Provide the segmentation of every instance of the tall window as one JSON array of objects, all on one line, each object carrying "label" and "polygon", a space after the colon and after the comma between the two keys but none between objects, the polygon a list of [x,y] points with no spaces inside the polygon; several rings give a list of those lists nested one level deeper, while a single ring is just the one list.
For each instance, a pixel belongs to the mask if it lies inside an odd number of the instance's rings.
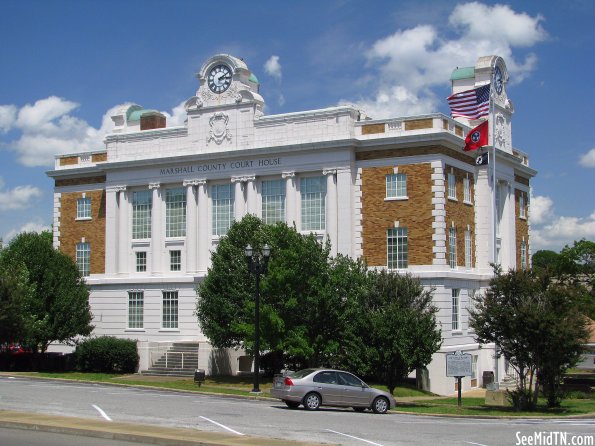
[{"label": "tall window", "polygon": [[211,190],[212,192],[212,235],[222,236],[226,234],[230,227],[234,219],[234,198],[232,186],[231,184],[223,184],[219,185],[213,185]]},{"label": "tall window", "polygon": [[77,219],[91,219],[91,199],[88,197],[77,198]]},{"label": "tall window", "polygon": [[144,328],[144,293],[141,291],[128,291],[128,328],[133,329],[140,329]]},{"label": "tall window", "polygon": [[135,253],[136,257],[136,272],[146,272],[147,270],[147,255],[146,251],[138,251]]},{"label": "tall window", "polygon": [[519,214],[520,218],[526,218],[526,209],[525,196],[521,194],[519,197]]},{"label": "tall window", "polygon": [[179,250],[170,250],[170,271],[181,271],[181,251]]},{"label": "tall window", "polygon": [[162,328],[178,328],[178,291],[163,291],[163,297],[162,320]]},{"label": "tall window", "polygon": [[132,208],[133,215],[132,216],[132,239],[143,239],[151,237],[151,220],[152,198],[152,193],[149,189],[144,191],[137,191],[133,193]]},{"label": "tall window", "polygon": [[459,299],[460,289],[451,289],[452,301],[452,331],[456,331],[460,330],[460,303]]},{"label": "tall window", "polygon": [[464,202],[467,203],[471,203],[471,184],[470,179],[467,177],[463,179],[464,193]]},{"label": "tall window", "polygon": [[448,189],[448,198],[451,199],[456,200],[456,178],[454,174],[455,173],[448,173],[447,177]]},{"label": "tall window", "polygon": [[272,224],[285,221],[285,182],[282,180],[267,180],[262,182],[262,189],[261,193],[262,201],[262,219],[264,224]]},{"label": "tall window", "polygon": [[388,264],[389,268],[408,268],[408,231],[406,227],[399,227],[397,228],[391,228],[387,230],[387,242]]},{"label": "tall window", "polygon": [[472,235],[470,230],[465,230],[464,236],[465,238],[464,243],[465,241],[465,267],[468,268],[472,268]]},{"label": "tall window", "polygon": [[406,174],[399,173],[397,174],[390,174],[386,175],[386,198],[407,198],[407,178]]},{"label": "tall window", "polygon": [[451,268],[456,268],[457,264],[457,236],[455,227],[449,227],[449,263]]},{"label": "tall window", "polygon": [[316,231],[325,229],[325,206],[326,186],[325,177],[322,176],[318,177],[313,177],[301,178],[300,182],[301,202],[301,229],[304,231]]},{"label": "tall window", "polygon": [[520,260],[522,270],[527,268],[527,246],[525,240],[521,240],[520,251]]},{"label": "tall window", "polygon": [[473,355],[472,358],[472,366],[471,373],[472,371],[471,378],[472,379],[477,379],[477,365],[478,355]]},{"label": "tall window", "polygon": [[82,276],[90,276],[90,243],[82,242],[81,243],[77,243],[76,248],[76,262],[80,272]]},{"label": "tall window", "polygon": [[183,188],[166,189],[166,237],[182,237],[186,235],[186,192]]}]

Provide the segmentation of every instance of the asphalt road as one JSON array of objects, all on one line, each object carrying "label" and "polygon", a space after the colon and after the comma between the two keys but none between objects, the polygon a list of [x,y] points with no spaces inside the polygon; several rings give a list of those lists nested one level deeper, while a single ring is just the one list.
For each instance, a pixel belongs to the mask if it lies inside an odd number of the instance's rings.
[{"label": "asphalt road", "polygon": [[[126,422],[189,428],[207,431],[232,433],[239,436],[245,435],[362,446],[368,445],[385,446],[410,445],[465,445],[488,446],[527,444],[561,444],[561,434],[566,434],[566,440],[588,440],[579,444],[595,444],[595,419],[525,420],[450,418],[395,414],[377,415],[370,413],[356,413],[351,410],[331,409],[324,408],[316,412],[288,409],[282,402],[234,398],[95,384],[85,384],[0,376],[0,409]],[[537,436],[555,438],[559,441],[537,443],[533,440]]]}]

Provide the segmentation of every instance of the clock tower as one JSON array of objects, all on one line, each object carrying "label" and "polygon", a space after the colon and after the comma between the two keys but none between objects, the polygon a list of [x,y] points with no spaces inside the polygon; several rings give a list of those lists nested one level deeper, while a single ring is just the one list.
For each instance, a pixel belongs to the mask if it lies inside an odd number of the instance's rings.
[{"label": "clock tower", "polygon": [[257,79],[248,68],[244,61],[227,54],[220,54],[212,57],[204,63],[197,75],[199,86],[195,96],[188,99],[185,103],[185,108],[188,115],[188,131],[190,136],[197,141],[201,141],[211,148],[216,148],[232,150],[241,148],[251,142],[253,138],[253,123],[263,115],[264,100],[259,93],[259,84]]}]

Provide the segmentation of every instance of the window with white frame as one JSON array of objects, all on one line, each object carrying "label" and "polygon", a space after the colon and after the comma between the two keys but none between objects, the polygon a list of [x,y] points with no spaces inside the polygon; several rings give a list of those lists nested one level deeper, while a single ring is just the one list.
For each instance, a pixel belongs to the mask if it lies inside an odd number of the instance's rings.
[{"label": "window with white frame", "polygon": [[144,328],[144,292],[140,291],[128,291],[128,329],[140,329]]},{"label": "window with white frame", "polygon": [[449,262],[450,268],[457,268],[457,235],[455,227],[449,227]]},{"label": "window with white frame", "polygon": [[525,240],[521,240],[520,249],[520,260],[522,270],[527,268],[527,246]]},{"label": "window with white frame", "polygon": [[325,209],[326,187],[326,180],[323,175],[318,177],[305,177],[300,179],[301,209],[301,231],[321,231],[325,229]]},{"label": "window with white frame", "polygon": [[171,250],[169,251],[170,255],[170,271],[181,271],[181,251],[179,250]]},{"label": "window with white frame", "polygon": [[520,218],[526,218],[526,209],[525,196],[522,194],[520,194],[519,199],[519,214]]},{"label": "window with white frame", "polygon": [[285,222],[285,182],[282,180],[263,180],[261,186],[262,210],[262,221],[266,224],[273,224],[277,222]]},{"label": "window with white frame", "polygon": [[395,268],[399,269],[408,267],[408,231],[406,227],[399,227],[395,228],[389,228],[387,231],[387,253],[388,257],[387,262],[388,268]]},{"label": "window with white frame", "polygon": [[163,291],[162,316],[162,328],[169,329],[174,329],[178,328],[178,291]]},{"label": "window with white frame", "polygon": [[213,185],[211,189],[212,195],[212,234],[218,236],[226,235],[234,219],[234,194],[232,184],[225,184]]},{"label": "window with white frame", "polygon": [[90,243],[86,242],[81,242],[76,244],[76,262],[80,272],[82,276],[86,277],[90,275]]},{"label": "window with white frame", "polygon": [[477,379],[477,366],[478,356],[476,355],[472,355],[472,358],[471,379]]},{"label": "window with white frame", "polygon": [[454,173],[450,172],[447,176],[448,195],[448,199],[452,199],[455,200],[457,199],[456,194],[456,178]]},{"label": "window with white frame", "polygon": [[403,173],[387,174],[386,177],[386,198],[407,198],[407,175]]},{"label": "window with white frame", "polygon": [[146,272],[147,270],[147,252],[145,251],[138,251],[135,253],[136,259],[136,272]]},{"label": "window with white frame", "polygon": [[465,246],[465,267],[468,268],[472,268],[472,235],[471,230],[465,230],[464,236],[465,238],[464,242]]},{"label": "window with white frame", "polygon": [[464,202],[466,203],[470,203],[472,202],[471,197],[471,182],[469,177],[467,177],[463,179],[464,194]]},{"label": "window with white frame", "polygon": [[166,237],[184,237],[186,234],[186,192],[184,188],[174,188],[166,190]]},{"label": "window with white frame", "polygon": [[151,222],[152,200],[152,191],[148,190],[138,191],[133,192],[132,207],[132,239],[145,239],[151,237]]},{"label": "window with white frame", "polygon": [[84,196],[77,199],[77,219],[91,219],[91,198]]},{"label": "window with white frame", "polygon": [[452,303],[452,331],[460,331],[460,302],[459,298],[460,290],[458,289],[451,289]]}]

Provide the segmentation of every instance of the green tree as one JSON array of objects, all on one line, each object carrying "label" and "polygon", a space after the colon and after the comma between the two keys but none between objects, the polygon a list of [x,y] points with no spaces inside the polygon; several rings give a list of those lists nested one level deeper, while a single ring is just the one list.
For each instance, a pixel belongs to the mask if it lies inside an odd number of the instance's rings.
[{"label": "green tree", "polygon": [[0,269],[5,271],[16,270],[23,267],[27,272],[27,279],[32,288],[32,292],[23,296],[22,310],[27,321],[24,333],[19,341],[35,351],[45,352],[50,342],[71,342],[78,336],[88,336],[94,327],[90,324],[92,317],[89,305],[89,292],[75,264],[71,258],[52,247],[52,238],[49,232],[40,233],[22,233],[13,239],[8,246],[0,252]]},{"label": "green tree", "polygon": [[551,273],[557,270],[558,264],[559,254],[553,251],[549,250],[539,250],[533,254],[532,259],[532,266],[535,270],[542,271],[548,271]]},{"label": "green tree", "polygon": [[0,345],[5,344],[18,343],[25,335],[29,321],[24,309],[24,304],[30,300],[33,292],[33,288],[29,283],[26,269],[22,266],[12,269],[4,268],[0,266]]},{"label": "green tree", "polygon": [[475,309],[470,311],[470,325],[475,331],[476,339],[481,343],[496,343],[505,357],[518,374],[518,387],[511,395],[515,407],[520,410],[535,408],[537,397],[535,390],[538,386],[537,377],[544,383],[550,407],[558,404],[560,396],[557,390],[561,378],[565,370],[575,364],[583,351],[583,345],[588,337],[587,321],[581,312],[575,289],[558,282],[553,282],[548,275],[538,275],[530,270],[512,270],[505,274],[498,266],[489,288],[484,297],[478,297],[475,301]]},{"label": "green tree", "polygon": [[417,368],[424,367],[430,362],[434,353],[439,350],[442,342],[441,331],[437,328],[436,317],[437,308],[432,304],[432,290],[424,289],[420,281],[412,276],[383,271],[373,271],[368,272],[367,289],[366,293],[358,293],[359,301],[355,307],[355,313],[348,315],[353,318],[347,326],[352,351],[350,361],[356,359],[362,362],[360,369],[357,364],[351,364],[352,368],[365,375],[375,374],[384,382],[392,393],[397,384],[411,372]]}]

